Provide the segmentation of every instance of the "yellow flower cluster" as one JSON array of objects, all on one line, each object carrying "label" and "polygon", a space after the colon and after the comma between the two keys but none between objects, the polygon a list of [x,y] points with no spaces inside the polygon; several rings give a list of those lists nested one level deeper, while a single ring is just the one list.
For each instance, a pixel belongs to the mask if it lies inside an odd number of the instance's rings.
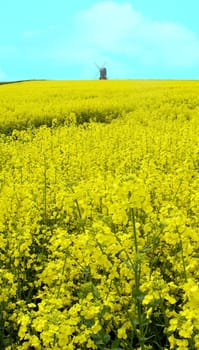
[{"label": "yellow flower cluster", "polygon": [[198,268],[199,234],[199,83],[191,81],[114,81],[54,82],[31,82],[0,86],[0,214],[0,350],[26,350],[61,349],[65,350],[88,349],[179,349],[198,349],[199,345],[199,272]]}]

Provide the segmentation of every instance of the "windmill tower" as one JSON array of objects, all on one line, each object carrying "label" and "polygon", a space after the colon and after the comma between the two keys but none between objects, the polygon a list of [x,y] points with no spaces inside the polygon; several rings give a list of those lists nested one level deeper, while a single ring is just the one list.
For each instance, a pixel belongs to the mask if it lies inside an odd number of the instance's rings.
[{"label": "windmill tower", "polygon": [[107,70],[104,66],[104,65],[101,67],[100,67],[96,64],[97,67],[99,71],[100,75],[99,80],[107,80]]}]

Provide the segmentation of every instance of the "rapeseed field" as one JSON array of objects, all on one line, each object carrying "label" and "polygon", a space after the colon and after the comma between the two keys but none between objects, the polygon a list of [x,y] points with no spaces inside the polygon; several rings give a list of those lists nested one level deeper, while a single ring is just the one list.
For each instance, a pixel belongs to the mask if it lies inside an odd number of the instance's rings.
[{"label": "rapeseed field", "polygon": [[41,350],[45,349],[82,350],[93,349],[108,350],[199,349],[199,271],[198,267],[199,253],[199,81],[132,81],[34,81],[0,86],[0,350]]}]

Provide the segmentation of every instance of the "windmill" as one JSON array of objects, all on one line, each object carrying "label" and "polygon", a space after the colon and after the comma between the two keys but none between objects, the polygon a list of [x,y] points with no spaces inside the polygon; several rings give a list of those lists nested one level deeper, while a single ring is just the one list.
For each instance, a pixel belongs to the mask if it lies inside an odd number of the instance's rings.
[{"label": "windmill", "polygon": [[99,80],[107,80],[107,70],[105,66],[105,62],[101,68],[100,66],[96,64],[97,67],[99,71],[100,75]]}]

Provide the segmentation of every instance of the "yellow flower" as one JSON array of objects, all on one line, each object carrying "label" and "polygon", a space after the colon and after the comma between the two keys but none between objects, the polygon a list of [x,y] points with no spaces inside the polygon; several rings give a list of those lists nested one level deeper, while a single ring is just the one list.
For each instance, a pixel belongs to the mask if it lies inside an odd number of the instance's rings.
[{"label": "yellow flower", "polygon": [[0,294],[3,343],[9,344],[8,349],[27,350],[31,347],[57,350],[98,349],[93,340],[105,332],[116,336],[110,342],[130,344],[135,331],[136,343],[142,330],[147,339],[146,349],[152,349],[154,336],[159,330],[160,320],[165,337],[157,339],[159,348],[164,348],[164,338],[168,338],[171,349],[187,349],[191,340],[195,339],[195,347],[199,349],[197,333],[199,329],[198,313],[199,305],[199,271],[197,267],[199,240],[198,148],[199,140],[198,106],[199,86],[197,82],[153,81],[106,81],[104,85],[96,81],[59,81],[34,82],[1,85],[0,104]]},{"label": "yellow flower", "polygon": [[142,302],[143,305],[147,305],[151,303],[154,299],[154,296],[152,295],[147,294],[147,296],[146,294]]},{"label": "yellow flower", "polygon": [[121,339],[127,339],[127,336],[126,329],[123,325],[123,327],[119,328],[117,332],[118,338]]},{"label": "yellow flower", "polygon": [[182,324],[179,330],[179,335],[184,338],[188,338],[188,339],[192,337],[193,329],[193,325],[191,321],[186,321],[186,322]]},{"label": "yellow flower", "polygon": [[177,347],[178,350],[189,350],[189,345],[188,340],[184,339],[176,339],[176,343]]}]

